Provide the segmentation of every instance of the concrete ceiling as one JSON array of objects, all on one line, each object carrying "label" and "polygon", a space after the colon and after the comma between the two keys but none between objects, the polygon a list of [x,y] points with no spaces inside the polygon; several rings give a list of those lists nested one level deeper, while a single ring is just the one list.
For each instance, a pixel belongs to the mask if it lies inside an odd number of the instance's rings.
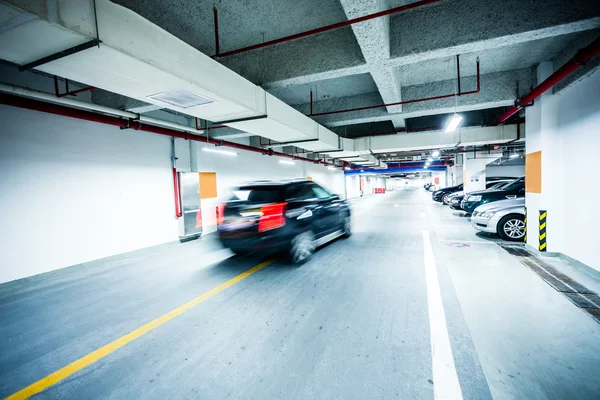
[{"label": "concrete ceiling", "polygon": [[[542,3],[535,0],[442,0],[437,3],[328,32],[217,60],[304,113],[309,113],[309,91],[314,90],[313,112],[320,112],[374,105],[456,92],[455,56],[459,53],[463,90],[475,89],[475,60],[479,57],[481,64],[481,92],[470,96],[317,117],[318,122],[330,127],[341,127],[384,121],[396,128],[405,127],[407,119],[462,111],[482,110],[512,105],[517,95],[524,95],[535,83],[534,65],[547,60],[565,60],[600,34],[600,2],[585,0],[547,0]],[[293,2],[274,0],[251,1],[247,0],[112,0],[129,8],[208,55],[215,54],[213,6],[219,9],[219,32],[221,53],[414,2],[410,0],[297,0]],[[590,67],[597,68],[600,63],[595,63]]]}]

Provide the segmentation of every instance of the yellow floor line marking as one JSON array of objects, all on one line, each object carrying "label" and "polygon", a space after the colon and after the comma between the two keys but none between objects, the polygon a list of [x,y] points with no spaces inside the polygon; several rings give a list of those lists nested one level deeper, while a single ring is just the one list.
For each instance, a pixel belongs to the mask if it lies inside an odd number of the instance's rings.
[{"label": "yellow floor line marking", "polygon": [[211,289],[203,294],[142,326],[92,352],[17,392],[5,399],[8,400],[25,399],[39,393],[53,385],[99,360],[152,330],[167,322],[244,279],[271,264],[275,260],[268,260]]}]

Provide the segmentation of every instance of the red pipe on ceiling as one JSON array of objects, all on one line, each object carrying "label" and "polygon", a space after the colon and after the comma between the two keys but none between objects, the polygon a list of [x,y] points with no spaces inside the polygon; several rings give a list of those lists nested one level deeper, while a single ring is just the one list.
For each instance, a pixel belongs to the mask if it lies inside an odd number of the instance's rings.
[{"label": "red pipe on ceiling", "polygon": [[[477,89],[470,91],[458,93],[453,93],[442,95],[424,98],[403,101],[392,103],[361,107],[317,113],[311,113],[307,115],[311,117],[343,113],[359,111],[363,110],[381,108],[390,106],[394,106],[435,100],[447,98],[451,98],[457,96],[461,96],[475,94],[479,93],[481,89],[480,66],[479,60],[477,60],[476,65],[476,69]],[[458,78],[460,81],[460,74]],[[312,110],[312,103],[310,107]]]},{"label": "red pipe on ceiling", "polygon": [[265,155],[281,157],[318,164],[335,166],[336,165],[320,160],[314,160],[274,151],[270,149],[262,149],[251,146],[209,138],[172,129],[145,124],[135,120],[130,120],[89,111],[72,108],[61,105],[48,103],[41,101],[27,98],[5,93],[0,93],[0,103],[11,106],[79,119],[94,122],[110,125],[122,128],[128,128],[166,136],[205,143],[259,153]]},{"label": "red pipe on ceiling", "polygon": [[561,81],[581,66],[584,65],[600,52],[600,37],[599,37],[586,47],[578,51],[574,57],[557,70],[528,94],[515,101],[515,106],[511,108],[498,118],[497,123],[501,124],[518,112],[525,106],[529,104],[548,90]]},{"label": "red pipe on ceiling", "polygon": [[367,137],[382,136],[395,134],[401,132],[410,133],[414,132],[429,131],[436,131],[444,129],[442,126],[428,126],[430,127],[414,128],[401,128],[390,131],[378,132],[374,132],[362,135],[352,136],[346,138],[351,139],[362,138]]},{"label": "red pipe on ceiling", "polygon": [[[222,53],[218,53],[213,56],[213,58],[221,58],[270,46],[325,32],[352,25],[358,23],[405,11],[427,5],[439,2],[441,0],[422,0],[413,3],[370,14],[360,17],[314,29],[296,34],[273,40]],[[217,27],[218,23],[215,23],[215,27]]]}]

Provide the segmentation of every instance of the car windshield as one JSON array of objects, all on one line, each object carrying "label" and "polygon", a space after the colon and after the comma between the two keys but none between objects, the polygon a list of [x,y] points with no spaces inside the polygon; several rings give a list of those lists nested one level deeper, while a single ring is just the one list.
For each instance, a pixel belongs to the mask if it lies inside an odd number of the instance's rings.
[{"label": "car windshield", "polygon": [[493,190],[502,189],[507,186],[513,182],[499,182],[489,187],[490,190]]},{"label": "car windshield", "polygon": [[229,200],[236,201],[246,201],[250,203],[273,203],[282,201],[282,191],[280,187],[259,186],[257,187],[241,187],[233,190],[232,196]]},{"label": "car windshield", "polygon": [[514,181],[508,183],[503,187],[501,188],[504,190],[510,191],[518,189],[522,186],[524,182],[524,178],[519,178]]}]

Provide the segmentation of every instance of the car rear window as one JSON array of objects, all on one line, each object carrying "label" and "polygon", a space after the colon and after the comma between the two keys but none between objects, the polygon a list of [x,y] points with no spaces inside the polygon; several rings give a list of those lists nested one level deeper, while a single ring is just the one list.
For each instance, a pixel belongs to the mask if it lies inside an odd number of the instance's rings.
[{"label": "car rear window", "polygon": [[242,201],[257,204],[274,203],[283,201],[283,192],[281,187],[275,186],[252,186],[250,187],[241,187],[233,190],[232,196],[230,200],[235,201]]}]

